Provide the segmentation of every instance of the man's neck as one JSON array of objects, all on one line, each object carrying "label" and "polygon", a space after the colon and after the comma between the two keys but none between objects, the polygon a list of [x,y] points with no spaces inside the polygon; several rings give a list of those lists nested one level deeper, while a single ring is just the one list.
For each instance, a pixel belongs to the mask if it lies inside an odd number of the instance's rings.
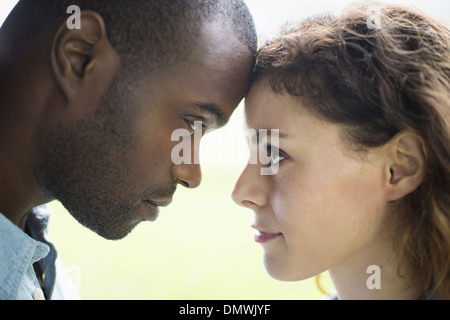
[{"label": "man's neck", "polygon": [[[2,165],[0,169],[0,212],[11,221],[19,227],[23,228],[26,216],[31,209],[36,206],[46,202],[40,191],[33,179],[26,176],[32,177],[28,169],[20,169],[19,166],[8,166],[6,162],[2,159],[0,159]],[[9,159],[15,159],[13,156]]]},{"label": "man's neck", "polygon": [[21,123],[16,121],[14,124],[13,119],[18,117],[7,103],[7,99],[3,99],[0,87],[0,105],[4,105],[4,109],[9,111],[0,112],[0,212],[17,226],[24,217],[34,206],[48,202],[47,198],[42,191],[35,174],[34,163],[36,155],[34,153],[36,148],[34,140],[30,137],[32,132],[30,129],[31,124],[25,121]]},{"label": "man's neck", "polygon": [[42,114],[48,97],[50,86],[42,71],[43,67],[32,59],[33,54],[38,56],[39,50],[31,50],[6,67],[0,75],[0,212],[15,224],[19,225],[23,218],[33,207],[51,201],[43,192],[36,174],[36,162],[38,158],[38,142],[39,128],[46,127],[41,122],[45,119]]}]

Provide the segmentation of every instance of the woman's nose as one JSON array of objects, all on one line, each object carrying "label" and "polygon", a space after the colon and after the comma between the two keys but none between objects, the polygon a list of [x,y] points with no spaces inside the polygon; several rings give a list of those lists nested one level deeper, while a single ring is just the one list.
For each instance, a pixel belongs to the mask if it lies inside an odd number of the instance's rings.
[{"label": "woman's nose", "polygon": [[260,175],[260,165],[248,164],[244,169],[236,182],[231,195],[234,202],[241,206],[251,209],[264,206],[267,202],[267,194],[265,191],[265,180],[267,177]]}]

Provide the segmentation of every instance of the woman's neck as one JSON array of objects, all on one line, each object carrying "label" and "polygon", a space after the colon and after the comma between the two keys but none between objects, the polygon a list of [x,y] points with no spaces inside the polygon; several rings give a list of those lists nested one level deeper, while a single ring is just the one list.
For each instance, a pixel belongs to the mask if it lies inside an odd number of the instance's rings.
[{"label": "woman's neck", "polygon": [[329,270],[330,275],[335,287],[340,300],[372,300],[376,299],[381,300],[409,300],[422,298],[423,288],[417,285],[411,285],[411,280],[407,273],[401,272],[407,276],[401,277],[398,272],[398,262],[397,255],[394,249],[393,241],[385,238],[374,242],[368,247],[363,248],[351,257],[345,260],[342,264],[335,266]]}]

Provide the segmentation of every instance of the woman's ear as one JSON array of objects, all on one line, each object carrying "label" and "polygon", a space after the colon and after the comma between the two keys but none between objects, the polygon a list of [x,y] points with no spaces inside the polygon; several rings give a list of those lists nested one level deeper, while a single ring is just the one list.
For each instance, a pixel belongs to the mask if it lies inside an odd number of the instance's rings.
[{"label": "woman's ear", "polygon": [[109,43],[103,18],[97,13],[92,11],[82,11],[80,17],[81,25],[81,29],[68,29],[65,21],[60,27],[54,37],[51,50],[51,63],[55,79],[65,96],[68,100],[72,99],[76,94],[80,84],[90,76],[90,72],[95,68],[98,61],[105,60],[104,54],[108,54],[108,50],[113,50]]},{"label": "woman's ear", "polygon": [[406,130],[399,133],[390,140],[386,146],[386,169],[389,173],[389,178],[386,182],[387,200],[392,201],[398,200],[417,189],[423,181],[426,172],[427,152],[425,140],[417,133],[411,130]]}]

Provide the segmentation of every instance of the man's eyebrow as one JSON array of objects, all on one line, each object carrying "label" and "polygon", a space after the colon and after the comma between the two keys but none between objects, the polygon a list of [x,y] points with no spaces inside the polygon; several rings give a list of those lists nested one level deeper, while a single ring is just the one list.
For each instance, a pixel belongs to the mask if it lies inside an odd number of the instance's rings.
[{"label": "man's eyebrow", "polygon": [[216,127],[222,127],[226,125],[229,120],[229,119],[221,110],[216,104],[210,103],[204,103],[194,102],[193,105],[202,111],[208,113],[214,117],[214,122]]}]

